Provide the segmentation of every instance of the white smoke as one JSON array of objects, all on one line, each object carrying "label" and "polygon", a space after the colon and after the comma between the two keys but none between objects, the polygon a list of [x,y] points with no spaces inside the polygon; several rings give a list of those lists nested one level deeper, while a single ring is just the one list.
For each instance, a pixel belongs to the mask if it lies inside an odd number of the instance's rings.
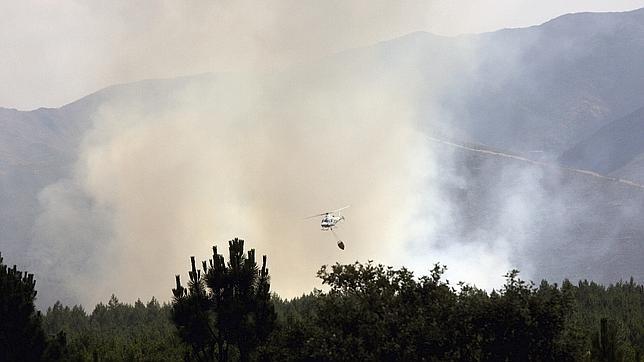
[{"label": "white smoke", "polygon": [[[135,90],[109,98],[92,117],[92,127],[84,136],[72,175],[45,188],[39,195],[42,209],[35,226],[32,254],[43,263],[35,269],[52,298],[91,305],[116,293],[122,300],[169,298],[175,274],[185,275],[190,254],[205,260],[213,244],[225,251],[228,239],[241,237],[260,254],[267,254],[274,290],[285,297],[297,296],[319,285],[314,273],[323,264],[373,260],[383,264],[408,266],[424,275],[436,261],[448,264],[450,280],[462,280],[488,288],[500,285],[503,276],[520,257],[513,253],[529,250],[541,227],[533,223],[540,209],[554,210],[563,217],[557,227],[565,226],[564,209],[540,182],[542,170],[533,166],[506,170],[493,190],[477,190],[458,169],[460,157],[425,138],[428,130],[450,134],[450,114],[439,103],[445,88],[458,88],[468,77],[452,73],[455,68],[476,71],[476,52],[466,46],[450,54],[430,53],[416,45],[414,36],[400,40],[400,47],[368,48],[310,62],[310,58],[365,39],[347,31],[347,18],[343,17],[337,30],[332,19],[305,8],[300,19],[281,9],[254,16],[250,24],[234,22],[255,9],[252,3],[222,8],[231,18],[223,19],[215,6],[201,13],[167,4],[165,10],[151,15],[141,27],[146,41],[167,41],[172,49],[193,49],[183,32],[174,39],[171,31],[188,18],[204,16],[187,28],[194,39],[222,46],[195,47],[185,70],[217,69],[220,56],[260,70],[211,75],[182,80],[152,91],[145,83],[130,86]],[[137,48],[138,58],[115,59],[114,69],[157,76],[183,62],[180,50],[167,58]],[[350,204],[339,232],[347,247],[339,251],[331,234],[320,232],[318,222],[303,217]],[[480,215],[479,223],[471,224],[456,194],[470,190],[486,196],[488,205],[497,205],[492,215]],[[381,4],[360,21],[373,28],[388,18],[387,7]],[[391,29],[408,29],[400,24],[411,16],[407,10],[393,13]],[[278,71],[268,66],[256,67],[263,56],[291,66]],[[315,19],[311,32],[297,32],[304,19]],[[163,31],[144,32],[159,22]],[[361,6],[347,8],[347,14],[361,10]],[[206,19],[222,20],[211,28]],[[125,48],[141,44],[134,39]],[[354,35],[355,39],[343,39],[344,34]]]}]

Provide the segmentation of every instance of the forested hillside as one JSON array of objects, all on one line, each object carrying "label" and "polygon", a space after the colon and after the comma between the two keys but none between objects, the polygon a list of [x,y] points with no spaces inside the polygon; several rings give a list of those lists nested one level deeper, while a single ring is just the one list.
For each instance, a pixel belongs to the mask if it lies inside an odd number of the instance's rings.
[{"label": "forested hillside", "polygon": [[[431,275],[417,279],[406,269],[394,269],[369,263],[323,267],[318,274],[332,290],[326,292],[316,291],[295,299],[285,300],[274,294],[272,299],[278,318],[272,334],[259,348],[257,358],[273,360],[423,360],[498,360],[506,357],[512,360],[565,360],[588,361],[602,360],[605,350],[610,350],[616,361],[640,361],[644,353],[644,285],[629,281],[606,287],[593,282],[583,281],[573,284],[566,280],[560,285],[543,282],[536,286],[521,280],[516,273],[511,272],[503,289],[489,293],[473,287],[450,284],[441,278],[442,267],[436,267]],[[160,306],[154,299],[147,304],[137,301],[134,305],[124,304],[113,298],[107,305],[99,304],[89,315],[80,307],[64,307],[58,303],[47,311],[43,319],[44,330],[51,335],[65,331],[70,355],[88,359],[95,355],[103,356],[104,360],[140,359],[177,360],[190,353],[190,348],[182,344],[170,319],[170,305]],[[607,336],[602,337],[601,320],[607,320]]]},{"label": "forested hillside", "polygon": [[[255,319],[250,330],[220,323],[241,312],[240,307],[254,309],[255,302],[243,304],[243,292],[235,304],[207,304],[218,293],[214,286],[235,275],[240,277],[233,288],[242,288],[245,266],[254,252],[247,257],[239,253],[240,263],[230,262],[221,269],[214,264],[204,263],[204,270],[198,270],[194,263],[187,293],[175,288],[173,304],[160,304],[155,298],[147,303],[138,301],[133,305],[119,302],[114,295],[107,304],[99,304],[88,314],[81,305],[70,307],[57,303],[41,315],[32,310],[30,319],[19,320],[9,315],[19,305],[33,306],[33,293],[21,302],[14,298],[23,293],[13,276],[21,275],[4,265],[0,267],[0,321],[0,356],[14,361],[16,351],[9,343],[22,345],[36,336],[30,360],[155,360],[159,361],[194,360],[396,360],[486,361],[509,360],[641,361],[644,354],[644,286],[631,280],[606,287],[585,280],[574,284],[566,280],[560,286],[543,281],[538,286],[520,279],[518,271],[509,271],[503,288],[489,292],[461,283],[452,284],[443,277],[446,266],[435,265],[429,275],[417,277],[405,268],[397,269],[369,262],[342,265],[322,266],[318,273],[326,288],[287,301],[273,293],[270,304],[276,319]],[[268,332],[241,355],[237,338],[254,334],[255,328]],[[221,339],[206,337],[219,335],[226,330],[242,334],[228,334]],[[23,282],[28,289],[33,276],[25,277]],[[221,284],[224,299],[229,287]],[[205,307],[213,312],[198,312]]]}]

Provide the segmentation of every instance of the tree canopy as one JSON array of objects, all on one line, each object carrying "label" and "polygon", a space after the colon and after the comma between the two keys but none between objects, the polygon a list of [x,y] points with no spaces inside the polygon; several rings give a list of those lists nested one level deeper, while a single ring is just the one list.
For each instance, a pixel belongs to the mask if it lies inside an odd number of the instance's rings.
[{"label": "tree canopy", "polygon": [[65,338],[63,333],[49,343],[42,327],[41,313],[36,311],[34,303],[36,295],[34,275],[18,270],[15,264],[12,269],[3,264],[3,259],[0,253],[0,361],[37,361],[59,356]]},{"label": "tree canopy", "polygon": [[272,330],[275,318],[274,308],[270,300],[270,287],[268,270],[266,266],[266,256],[263,256],[261,269],[257,266],[254,248],[244,254],[244,241],[236,238],[229,242],[229,259],[227,264],[223,256],[217,253],[217,248],[213,246],[213,258],[202,263],[203,270],[196,269],[195,257],[191,257],[191,269],[189,273],[190,280],[187,289],[181,285],[180,276],[176,275],[176,287],[173,291],[172,317],[182,339],[192,347],[192,354],[196,358],[227,360],[231,357],[230,353],[237,353],[241,362],[255,357],[258,346],[267,339]]},{"label": "tree canopy", "polygon": [[317,360],[321,361],[342,360],[511,361],[515,360],[536,361],[641,361],[644,354],[644,286],[632,280],[606,286],[583,280],[575,284],[565,280],[561,286],[544,281],[537,285],[520,279],[517,270],[507,272],[505,284],[498,290],[487,291],[463,283],[451,284],[443,278],[446,266],[435,264],[427,275],[418,277],[404,267],[398,269],[371,262],[322,266],[317,274],[325,287],[289,301],[271,293],[266,256],[258,266],[253,249],[245,253],[243,240],[230,240],[228,261],[213,248],[213,257],[198,268],[193,256],[186,287],[177,275],[172,304],[160,304],[154,297],[148,302],[122,303],[115,295],[106,303],[100,303],[88,314],[82,306],[68,307],[56,302],[42,317],[32,304],[36,295],[34,276],[0,264],[0,360],[152,360],[165,361],[188,360],[273,360],[288,361]]}]

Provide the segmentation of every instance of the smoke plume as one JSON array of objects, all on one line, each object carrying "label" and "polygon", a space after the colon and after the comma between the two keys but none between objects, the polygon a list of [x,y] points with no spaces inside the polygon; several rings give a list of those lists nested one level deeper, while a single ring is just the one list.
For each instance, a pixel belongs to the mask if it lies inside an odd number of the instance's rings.
[{"label": "smoke plume", "polygon": [[[208,259],[212,244],[224,249],[229,238],[241,237],[260,254],[267,254],[273,289],[282,296],[293,297],[319,286],[314,274],[322,264],[372,260],[384,264],[409,267],[424,275],[436,261],[449,265],[448,277],[488,288],[500,285],[502,275],[537,248],[533,243],[545,229],[566,232],[571,217],[558,196],[548,186],[559,182],[558,172],[545,174],[541,167],[514,162],[512,167],[493,163],[431,141],[427,134],[452,136],[450,107],[460,104],[459,92],[477,72],[477,52],[464,37],[448,40],[456,46],[447,47],[445,38],[414,34],[393,42],[327,57],[320,56],[381,36],[381,24],[388,34],[411,31],[406,22],[424,25],[426,7],[402,9],[384,2],[343,5],[342,17],[332,18],[334,2],[317,8],[288,2],[270,9],[249,1],[237,6],[224,2],[198,9],[169,2],[155,12],[125,4],[114,16],[129,12],[149,15],[137,23],[127,23],[98,53],[128,54],[112,58],[108,73],[122,79],[178,75],[167,70],[182,69],[181,73],[227,68],[235,70],[162,82],[142,82],[111,90],[91,118],[91,128],[83,135],[73,172],[39,192],[40,212],[35,224],[32,247],[40,286],[50,298],[91,305],[114,294],[127,301],[152,297],[168,300],[176,273],[186,275],[190,255]],[[347,248],[340,252],[332,235],[319,230],[319,220],[304,217],[351,204],[344,214],[347,219],[337,231]],[[497,48],[504,57],[503,73],[511,74],[518,52]],[[545,228],[533,221],[541,217],[542,210],[548,210],[552,224]],[[480,166],[480,180],[470,176],[472,163]],[[101,14],[98,4],[77,11]],[[471,205],[494,205],[487,210],[474,209]],[[165,57],[159,44],[173,51]],[[565,202],[572,205],[580,198],[572,197]],[[351,23],[359,12],[357,25]]]}]

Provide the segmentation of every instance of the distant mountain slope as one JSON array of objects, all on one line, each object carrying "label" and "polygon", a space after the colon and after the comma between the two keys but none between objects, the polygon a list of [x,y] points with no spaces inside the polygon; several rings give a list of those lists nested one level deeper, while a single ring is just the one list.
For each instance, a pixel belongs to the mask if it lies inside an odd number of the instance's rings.
[{"label": "distant mountain slope", "polygon": [[[164,109],[158,105],[171,106],[174,92],[188,85],[194,86],[203,83],[211,84],[217,77],[210,75],[162,80],[148,80],[128,84],[111,86],[59,108],[42,108],[31,111],[20,111],[0,107],[0,249],[6,253],[19,256],[18,260],[24,260],[23,254],[32,240],[33,225],[36,215],[39,211],[38,194],[46,186],[62,178],[71,177],[72,167],[77,157],[79,145],[85,133],[100,117],[100,109],[110,108],[117,109],[127,103],[130,108],[153,114]],[[136,99],[136,107],[132,107],[132,99]]]},{"label": "distant mountain slope", "polygon": [[441,188],[451,200],[450,220],[457,224],[447,224],[442,232],[451,243],[483,243],[499,253],[508,253],[515,266],[535,279],[559,280],[563,278],[611,281],[625,280],[632,276],[637,280],[644,280],[644,266],[641,261],[644,256],[644,224],[640,221],[644,213],[644,188],[610,180],[603,177],[528,160],[480,145],[437,141],[433,143],[432,151],[440,155],[440,170],[450,170],[453,179],[463,180],[458,183],[442,181]]},{"label": "distant mountain slope", "polygon": [[[545,159],[556,159],[564,152],[608,123],[642,106],[644,90],[644,68],[640,65],[644,56],[644,8],[634,11],[618,13],[583,13],[562,16],[538,26],[516,29],[507,29],[484,34],[445,37],[419,32],[364,48],[352,50],[324,60],[324,68],[349,74],[369,74],[368,79],[385,79],[389,76],[407,81],[412,88],[420,79],[419,99],[426,101],[426,120],[432,132],[459,136],[462,141],[469,141],[532,156],[539,155]],[[374,63],[368,63],[366,59],[379,59]]]},{"label": "distant mountain slope", "polygon": [[59,117],[61,113],[59,109],[42,109],[26,112],[0,108],[0,249],[6,252],[14,252],[20,256],[31,238],[31,230],[38,208],[37,194],[45,186],[70,172],[70,164],[74,157],[73,140],[80,137],[76,122],[69,122]]},{"label": "distant mountain slope", "polygon": [[[644,106],[626,116],[616,120],[604,126],[560,156],[560,163],[574,167],[588,169],[607,174],[615,172],[622,174],[628,172],[628,168],[635,166],[628,164],[636,160],[644,154]],[[638,178],[644,177],[641,173]]]},{"label": "distant mountain slope", "polygon": [[635,158],[630,162],[623,167],[611,173],[613,176],[625,179],[629,179],[634,180],[640,182],[644,182],[644,152]]},{"label": "distant mountain slope", "polygon": [[476,141],[519,152],[542,151],[551,157],[556,157],[609,122],[642,106],[644,91],[644,69],[641,65],[644,58],[644,9],[621,13],[587,13],[562,16],[539,26],[522,29],[511,29],[475,36],[470,40],[476,43],[479,64],[472,77],[452,90],[446,97],[456,124],[467,131]]}]

